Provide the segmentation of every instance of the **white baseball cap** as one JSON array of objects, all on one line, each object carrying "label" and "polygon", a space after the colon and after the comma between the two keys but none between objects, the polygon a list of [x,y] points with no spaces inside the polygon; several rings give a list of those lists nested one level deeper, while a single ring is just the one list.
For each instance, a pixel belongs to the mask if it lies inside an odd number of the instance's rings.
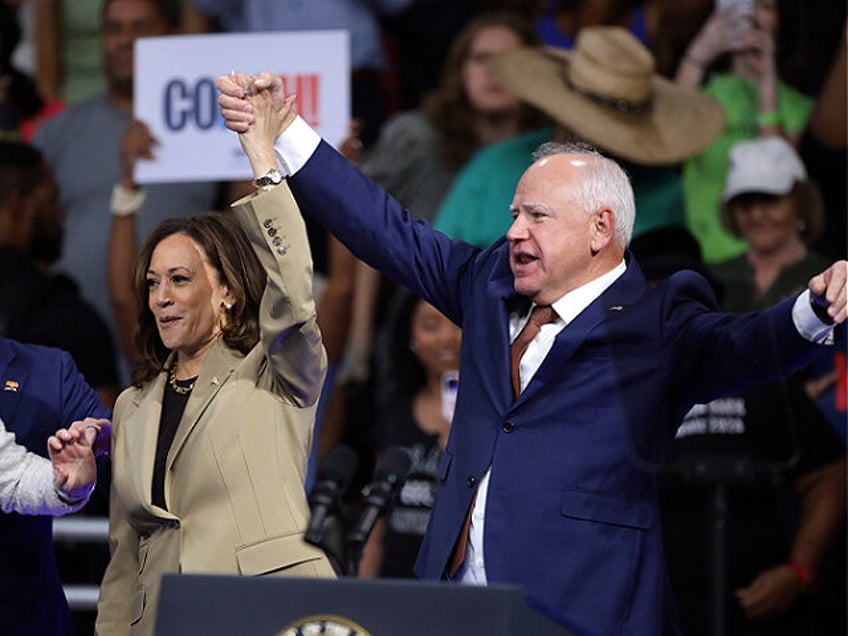
[{"label": "white baseball cap", "polygon": [[725,186],[721,201],[725,203],[735,196],[746,193],[766,193],[778,195],[789,194],[796,181],[807,181],[807,172],[800,158],[792,146],[784,138],[774,136],[736,143],[730,150],[730,163]]},{"label": "white baseball cap", "polygon": [[721,198],[721,219],[724,227],[734,235],[740,236],[727,204],[736,196],[751,193],[762,193],[781,196],[790,194],[797,183],[799,199],[797,218],[802,221],[801,238],[808,245],[815,241],[821,233],[824,223],[824,212],[821,194],[816,184],[809,179],[804,164],[792,145],[781,137],[774,136],[739,142],[732,146],[729,155],[729,166],[724,191]]}]

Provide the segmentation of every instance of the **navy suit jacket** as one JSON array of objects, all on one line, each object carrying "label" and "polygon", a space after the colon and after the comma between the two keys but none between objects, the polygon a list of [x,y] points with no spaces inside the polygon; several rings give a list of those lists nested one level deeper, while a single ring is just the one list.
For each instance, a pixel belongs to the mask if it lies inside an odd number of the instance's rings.
[{"label": "navy suit jacket", "polygon": [[693,272],[682,272],[655,288],[648,286],[635,260],[628,253],[626,272],[560,332],[548,356],[520,397],[513,401],[510,379],[508,313],[516,297],[505,238],[483,251],[435,232],[362,175],[323,142],[303,168],[288,180],[300,208],[324,225],[362,259],[421,296],[463,328],[459,390],[450,438],[440,468],[441,485],[415,569],[422,578],[444,579],[447,563],[480,480],[491,465],[484,531],[485,567],[489,583],[521,583],[534,598],[598,635],[675,633],[676,629],[662,554],[655,473],[668,451],[681,419],[693,404],[740,392],[755,384],[780,377],[810,359],[819,348],[799,336],[791,320],[792,300],[760,313],[733,315],[718,313],[713,293],[705,280]]},{"label": "navy suit jacket", "polygon": [[[15,433],[17,442],[36,454],[47,457],[47,438],[57,430],[87,416],[110,418],[111,414],[78,371],[70,355],[58,349],[20,343],[0,336],[0,415],[9,431]],[[52,540],[52,518],[45,516],[25,516],[11,513],[0,515],[0,606],[2,633],[12,635],[73,634],[69,610],[57,571]]]}]

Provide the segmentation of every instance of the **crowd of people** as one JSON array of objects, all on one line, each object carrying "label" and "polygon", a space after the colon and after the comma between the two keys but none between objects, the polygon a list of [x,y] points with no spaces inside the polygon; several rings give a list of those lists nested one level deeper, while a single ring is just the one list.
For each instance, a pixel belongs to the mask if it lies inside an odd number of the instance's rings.
[{"label": "crowd of people", "polygon": [[[350,446],[360,458],[351,498],[385,454],[403,448],[412,467],[360,553],[356,576],[519,584],[547,615],[587,634],[839,634],[846,630],[846,279],[846,10],[770,0],[730,3],[703,0],[675,7],[656,1],[401,0],[291,3],[184,0],[104,0],[96,15],[25,0],[0,1],[0,385],[0,535],[17,548],[0,559],[4,613],[10,634],[153,634],[162,574],[182,572],[333,578],[347,574],[330,553],[303,541],[315,471],[336,446]],[[297,97],[266,69],[237,69],[217,79],[219,113],[250,163],[253,180],[138,184],[137,161],[155,159],[159,142],[134,114],[135,40],[184,33],[340,29],[351,32],[351,122],[347,138],[323,140],[297,112]],[[109,515],[109,549],[53,553],[50,515]],[[97,612],[71,612],[60,586],[68,575],[101,586]],[[76,38],[84,30],[101,51],[102,62],[88,66]],[[44,50],[44,33],[68,43]]]}]

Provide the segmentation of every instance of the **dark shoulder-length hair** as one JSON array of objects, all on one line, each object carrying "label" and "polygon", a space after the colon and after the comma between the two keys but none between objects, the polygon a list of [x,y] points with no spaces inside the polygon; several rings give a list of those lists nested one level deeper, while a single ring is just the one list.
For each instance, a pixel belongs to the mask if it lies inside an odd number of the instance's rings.
[{"label": "dark shoulder-length hair", "polygon": [[233,214],[225,212],[208,212],[195,216],[165,220],[152,230],[145,240],[137,257],[133,275],[134,294],[139,313],[137,322],[136,345],[139,356],[134,367],[132,377],[133,385],[140,388],[160,373],[170,352],[161,341],[154,317],[148,306],[147,274],[154,250],[161,241],[174,234],[185,234],[201,248],[208,264],[216,271],[218,282],[227,286],[234,300],[232,308],[228,310],[221,337],[227,346],[245,354],[259,341],[259,306],[266,282],[266,274],[241,227]]},{"label": "dark shoulder-length hair", "polygon": [[[521,14],[507,10],[495,10],[482,13],[470,21],[454,40],[447,54],[439,86],[423,97],[422,109],[440,134],[440,151],[442,160],[451,168],[458,169],[480,148],[481,143],[477,136],[474,123],[477,114],[467,96],[463,79],[463,70],[470,54],[472,45],[479,32],[487,28],[501,26],[514,32],[523,46],[541,46],[541,41],[533,23]],[[538,110],[520,99],[519,131],[524,132],[537,129],[549,124],[550,120]]]}]

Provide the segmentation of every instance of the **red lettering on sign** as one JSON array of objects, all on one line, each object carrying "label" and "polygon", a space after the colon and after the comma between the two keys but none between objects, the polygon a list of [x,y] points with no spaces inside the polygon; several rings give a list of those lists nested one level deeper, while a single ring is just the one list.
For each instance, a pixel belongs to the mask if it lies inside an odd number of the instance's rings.
[{"label": "red lettering on sign", "polygon": [[313,74],[301,75],[286,75],[280,74],[286,95],[295,94],[297,98],[294,106],[299,115],[313,128],[320,128],[320,88],[318,75]]}]

